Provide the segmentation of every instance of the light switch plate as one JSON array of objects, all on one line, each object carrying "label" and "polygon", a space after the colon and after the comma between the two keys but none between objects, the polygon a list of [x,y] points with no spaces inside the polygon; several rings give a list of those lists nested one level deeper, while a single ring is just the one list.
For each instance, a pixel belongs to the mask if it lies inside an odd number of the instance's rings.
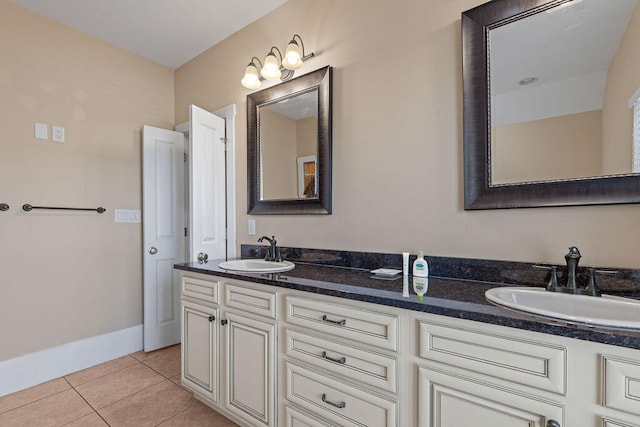
[{"label": "light switch plate", "polygon": [[141,223],[141,211],[139,210],[119,209],[115,209],[115,223]]},{"label": "light switch plate", "polygon": [[256,235],[256,225],[255,220],[248,220],[248,234],[251,235]]},{"label": "light switch plate", "polygon": [[34,135],[36,139],[48,140],[48,125],[46,124],[35,122],[34,131],[35,135]]}]

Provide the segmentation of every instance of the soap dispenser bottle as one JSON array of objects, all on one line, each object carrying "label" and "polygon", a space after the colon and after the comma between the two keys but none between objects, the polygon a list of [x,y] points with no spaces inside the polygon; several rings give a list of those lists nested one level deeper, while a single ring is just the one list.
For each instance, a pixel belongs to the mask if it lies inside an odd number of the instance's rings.
[{"label": "soap dispenser bottle", "polygon": [[417,259],[413,262],[413,276],[422,277],[428,277],[429,273],[428,264],[426,260],[424,259],[424,255],[422,251],[419,250]]}]

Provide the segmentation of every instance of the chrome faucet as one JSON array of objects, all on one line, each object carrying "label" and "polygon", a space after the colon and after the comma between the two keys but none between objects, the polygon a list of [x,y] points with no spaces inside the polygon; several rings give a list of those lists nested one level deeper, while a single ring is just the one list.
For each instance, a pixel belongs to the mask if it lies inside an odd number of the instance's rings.
[{"label": "chrome faucet", "polygon": [[277,248],[277,242],[274,235],[270,238],[266,236],[263,236],[258,239],[258,242],[263,242],[261,241],[266,240],[270,243],[270,247],[267,250],[267,252],[265,257],[265,261],[269,261],[282,262],[283,260],[279,248]]}]

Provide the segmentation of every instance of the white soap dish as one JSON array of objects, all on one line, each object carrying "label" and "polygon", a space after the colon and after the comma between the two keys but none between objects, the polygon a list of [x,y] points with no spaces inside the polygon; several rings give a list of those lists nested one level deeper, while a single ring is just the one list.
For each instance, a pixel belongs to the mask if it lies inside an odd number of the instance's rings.
[{"label": "white soap dish", "polygon": [[373,274],[377,276],[381,276],[392,277],[402,273],[402,270],[386,268],[380,268],[378,269],[369,271]]}]

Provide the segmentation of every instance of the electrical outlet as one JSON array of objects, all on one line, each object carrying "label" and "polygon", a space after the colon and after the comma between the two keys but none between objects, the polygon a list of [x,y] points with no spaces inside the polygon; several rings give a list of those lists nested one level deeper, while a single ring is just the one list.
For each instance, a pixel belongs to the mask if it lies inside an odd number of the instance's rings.
[{"label": "electrical outlet", "polygon": [[52,126],[52,140],[55,142],[65,142],[65,129],[64,127],[56,126]]},{"label": "electrical outlet", "polygon": [[251,235],[256,235],[256,225],[255,220],[248,220],[248,234]]}]

